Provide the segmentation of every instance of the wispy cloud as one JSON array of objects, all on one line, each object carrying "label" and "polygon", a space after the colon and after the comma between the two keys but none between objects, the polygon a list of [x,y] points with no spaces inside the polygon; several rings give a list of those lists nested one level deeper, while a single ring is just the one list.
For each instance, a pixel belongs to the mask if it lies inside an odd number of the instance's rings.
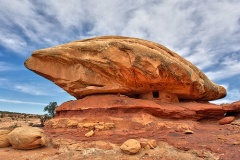
[{"label": "wispy cloud", "polygon": [[226,98],[213,101],[211,102],[216,104],[231,103],[237,101],[239,101],[240,99],[240,90],[236,89],[231,89],[233,90],[228,90],[228,94]]},{"label": "wispy cloud", "polygon": [[[47,84],[37,83],[17,83],[12,80],[4,78],[0,78],[0,88],[6,89],[19,92],[25,93],[30,95],[41,96],[51,96],[55,95],[53,94],[58,92],[58,89],[56,92],[56,89],[52,89],[53,87],[50,86],[50,88]],[[48,92],[51,87],[51,93],[49,92]]]},{"label": "wispy cloud", "polygon": [[13,89],[17,91],[33,95],[45,95],[43,96],[51,95],[51,94],[47,92],[47,88],[43,89],[41,88],[43,87],[38,86],[34,86],[26,84],[17,84],[19,85],[14,85]]},{"label": "wispy cloud", "polygon": [[0,99],[0,102],[14,103],[19,104],[27,104],[38,105],[42,105],[40,106],[44,105],[48,105],[49,104],[34,102],[22,101],[16,100],[4,99]]},{"label": "wispy cloud", "polygon": [[20,68],[15,66],[11,64],[5,63],[7,62],[0,61],[0,73],[2,71],[6,71],[19,70]]},{"label": "wispy cloud", "polygon": [[218,68],[216,69],[212,69],[212,71],[210,71],[206,72],[206,74],[210,79],[215,80],[219,80],[228,78],[233,76],[238,75],[240,74],[240,52],[238,53],[230,54],[223,58],[218,64]]}]

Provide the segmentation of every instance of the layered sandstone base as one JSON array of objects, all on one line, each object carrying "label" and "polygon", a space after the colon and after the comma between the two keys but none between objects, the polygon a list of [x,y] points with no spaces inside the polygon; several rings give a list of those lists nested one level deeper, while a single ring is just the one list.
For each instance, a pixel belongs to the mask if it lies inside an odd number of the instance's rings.
[{"label": "layered sandstone base", "polygon": [[[56,112],[57,112],[56,116],[45,124],[45,127],[49,133],[57,131],[62,132],[67,135],[72,131],[81,133],[79,136],[79,140],[99,140],[103,138],[107,140],[111,137],[114,143],[120,143],[126,136],[130,138],[145,137],[158,137],[159,130],[170,128],[178,131],[185,132],[194,129],[194,125],[200,121],[206,121],[213,120],[217,122],[222,119],[227,115],[237,114],[240,110],[240,104],[238,103],[230,105],[221,105],[221,106],[209,103],[186,102],[174,103],[164,103],[157,101],[130,98],[126,96],[118,95],[94,95],[92,96],[88,96],[82,99],[65,102],[57,108]],[[94,136],[100,134],[102,136]]]},{"label": "layered sandstone base", "polygon": [[197,120],[213,118],[217,119],[219,118],[223,118],[225,113],[232,112],[240,112],[240,106],[238,105],[234,106],[224,105],[219,106],[219,105],[212,104],[207,102],[203,103],[192,102],[168,103],[164,103],[157,100],[148,100],[132,98],[122,95],[91,95],[93,96],[88,96],[82,99],[70,101],[64,103],[57,108],[56,113],[57,111],[56,118],[80,117],[91,120],[100,121],[107,120],[112,121],[112,118],[130,118],[136,115],[140,116],[143,113],[148,113],[148,114],[156,117],[172,119],[190,119]]}]

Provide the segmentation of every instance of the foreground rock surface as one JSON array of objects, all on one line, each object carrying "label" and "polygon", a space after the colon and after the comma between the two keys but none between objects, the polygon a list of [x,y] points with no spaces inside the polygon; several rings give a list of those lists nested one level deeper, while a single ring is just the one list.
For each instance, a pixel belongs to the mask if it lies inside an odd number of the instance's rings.
[{"label": "foreground rock surface", "polygon": [[202,160],[206,159],[211,160],[215,160],[219,157],[210,151],[193,150],[184,151],[172,146],[165,142],[160,142],[156,148],[152,150],[143,151],[137,154],[133,155],[129,155],[125,154],[120,150],[118,145],[108,142],[101,141],[87,142],[80,142],[68,139],[55,138],[53,141],[53,144],[59,147],[48,147],[40,148],[36,150],[15,150],[11,148],[6,149],[0,148],[0,154],[1,158],[8,160],[12,159],[23,160],[29,159],[40,160],[60,160],[58,159],[67,160],[87,160],[85,159],[94,160],[102,160],[100,159],[112,160],[159,160],[163,159],[168,160]]},{"label": "foreground rock surface", "polygon": [[8,139],[12,146],[16,149],[33,149],[41,147],[46,145],[47,141],[47,140],[42,129],[38,128],[28,127],[19,127],[15,129],[10,133],[8,135]]},{"label": "foreground rock surface", "polygon": [[[84,135],[87,129],[83,128],[56,128],[54,129],[46,127],[44,129],[47,135],[52,137],[54,145],[59,147],[60,151],[58,153],[58,157],[63,154],[70,156],[71,153],[79,157],[91,159],[97,158],[108,159],[148,159],[167,159],[175,160],[182,159],[193,160],[197,159],[202,160],[233,160],[238,159],[240,155],[239,151],[240,139],[240,125],[236,125],[240,120],[238,116],[235,120],[236,124],[219,125],[217,120],[212,120],[208,119],[200,121],[168,119],[163,119],[147,115],[140,115],[137,113],[133,118],[135,122],[125,121],[116,123],[115,127],[110,130],[95,130],[95,134],[91,137],[85,137]],[[127,139],[134,139],[139,140],[143,149],[137,154],[129,157],[125,154],[123,154],[119,148]],[[159,143],[138,139],[141,137],[148,139],[150,138],[155,140]],[[189,129],[195,133],[192,134],[185,134],[186,129]],[[144,147],[148,144],[152,144],[148,147]],[[94,143],[99,141],[101,142],[95,144]],[[138,124],[142,122],[142,126]],[[149,149],[151,145],[153,149]],[[79,116],[79,121],[82,119]],[[77,142],[81,144],[74,144]]]},{"label": "foreground rock surface", "polygon": [[[207,101],[221,98],[226,95],[226,90],[222,87],[209,80],[204,73],[200,71],[197,67],[174,52],[159,44],[141,39],[127,37],[113,36],[106,36],[104,37],[98,37],[79,41],[75,41],[65,44],[46,49],[42,49],[34,52],[30,58],[25,62],[25,66],[36,73],[52,81],[70,94],[78,99],[88,95],[103,93],[119,93],[131,96],[137,96],[143,98],[158,98],[163,101],[169,101],[166,99],[170,98],[170,101],[187,100],[198,100]],[[161,97],[161,95],[166,95],[166,97]],[[153,92],[154,97],[151,96]],[[160,95],[160,97],[156,96],[154,95]]]}]

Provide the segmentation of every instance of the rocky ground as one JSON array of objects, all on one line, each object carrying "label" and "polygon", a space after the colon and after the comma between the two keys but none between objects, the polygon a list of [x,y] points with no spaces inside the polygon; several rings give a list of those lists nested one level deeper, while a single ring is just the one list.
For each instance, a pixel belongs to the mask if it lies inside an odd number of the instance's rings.
[{"label": "rocky ground", "polygon": [[[81,154],[85,150],[89,150],[90,154],[86,155],[82,154],[83,158],[87,157],[91,159],[105,157],[109,159],[128,159],[129,156],[122,154],[119,147],[125,140],[132,138],[138,139],[142,138],[155,139],[158,143],[157,149],[143,150],[138,154],[130,157],[133,159],[185,159],[208,159],[237,160],[240,155],[240,121],[238,120],[231,124],[219,125],[218,121],[214,120],[193,121],[191,120],[170,120],[162,119],[158,126],[149,126],[145,128],[135,128],[131,130],[117,129],[102,131],[95,131],[95,134],[91,137],[85,137],[84,135],[87,131],[86,129],[70,128],[61,128],[49,130],[46,130],[46,133],[51,133],[52,139],[58,138],[75,140],[70,142],[68,147],[65,147],[65,151],[73,150],[75,154]],[[62,145],[60,145],[60,150],[64,150]],[[78,148],[80,144],[79,152],[75,153]]]},{"label": "rocky ground", "polygon": [[[188,119],[169,119],[156,117],[145,113],[136,113],[137,116],[129,115],[132,113],[125,113],[125,118],[129,117],[129,122],[120,120],[115,120],[114,127],[106,129],[100,127],[101,125],[106,126],[106,125],[111,126],[110,123],[100,122],[86,122],[79,118],[63,118],[53,119],[49,121],[44,129],[45,134],[48,136],[49,140],[46,147],[44,147],[32,150],[17,150],[10,147],[0,148],[0,155],[1,159],[12,160],[35,160],[74,159],[94,159],[125,160],[130,159],[157,160],[161,159],[166,160],[192,160],[190,159],[214,160],[218,159],[223,160],[238,160],[240,156],[240,117],[235,113],[235,120],[229,124],[219,125],[219,119],[190,120]],[[120,147],[124,141],[133,138],[141,142],[141,139],[151,139],[156,140],[157,144],[156,148],[142,148],[137,154],[131,155],[126,154],[121,151]],[[11,127],[16,121],[8,121],[1,119],[1,128]],[[84,135],[91,130],[93,130],[94,134],[88,137]],[[18,121],[18,126],[23,125],[27,125],[26,121],[22,122]],[[82,121],[76,125],[76,121]],[[37,122],[38,118],[32,121]],[[50,123],[52,127],[49,126]]]}]

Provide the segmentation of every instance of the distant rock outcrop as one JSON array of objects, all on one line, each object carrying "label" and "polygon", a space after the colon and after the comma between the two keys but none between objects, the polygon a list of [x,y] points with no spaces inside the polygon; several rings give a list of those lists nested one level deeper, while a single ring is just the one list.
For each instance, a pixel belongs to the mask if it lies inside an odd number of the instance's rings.
[{"label": "distant rock outcrop", "polygon": [[29,59],[25,62],[25,66],[36,73],[52,81],[73,96],[79,99],[88,95],[99,94],[123,94],[132,97],[136,97],[144,99],[154,99],[163,102],[177,102],[180,100],[192,100],[207,101],[221,98],[226,95],[226,90],[222,87],[209,80],[204,73],[200,71],[197,67],[174,52],[159,44],[141,39],[117,36],[104,36],[72,42],[50,48],[35,51]]}]

